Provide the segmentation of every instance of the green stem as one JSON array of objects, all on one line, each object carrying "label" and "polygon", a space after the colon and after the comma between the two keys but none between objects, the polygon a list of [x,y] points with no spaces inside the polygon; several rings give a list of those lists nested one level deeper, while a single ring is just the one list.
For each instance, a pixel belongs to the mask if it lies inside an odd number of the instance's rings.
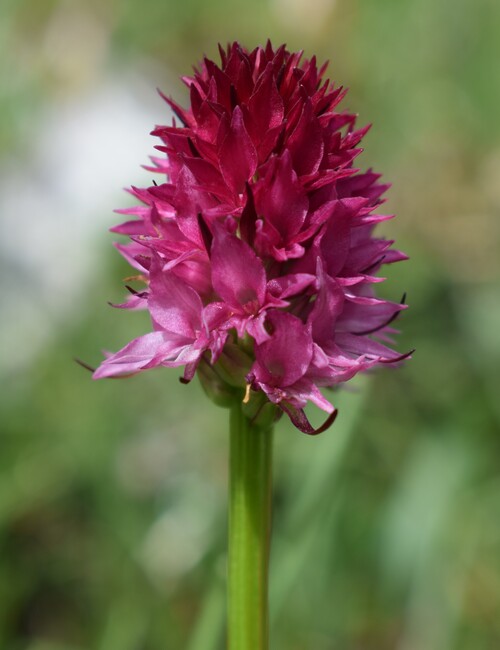
[{"label": "green stem", "polygon": [[229,548],[228,571],[228,650],[269,650],[268,635],[268,568],[271,525],[272,457],[272,427],[263,428],[253,425],[242,411],[241,404],[237,403],[231,409],[231,421],[229,499]]}]

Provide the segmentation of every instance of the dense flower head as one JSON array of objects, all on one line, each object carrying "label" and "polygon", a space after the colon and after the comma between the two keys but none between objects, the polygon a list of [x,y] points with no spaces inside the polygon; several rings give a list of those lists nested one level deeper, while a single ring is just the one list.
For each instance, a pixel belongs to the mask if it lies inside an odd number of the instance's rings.
[{"label": "dense flower head", "polygon": [[389,347],[394,331],[389,325],[406,305],[376,298],[374,289],[381,266],[407,258],[392,247],[392,241],[373,236],[374,226],[392,217],[378,213],[386,187],[375,172],[353,166],[368,127],[356,129],[356,115],[337,108],[347,92],[324,78],[327,65],[318,68],[315,58],[304,60],[301,52],[292,54],[283,45],[276,50],[269,44],[249,52],[236,43],[220,49],[221,65],[205,58],[192,77],[183,77],[191,96],[187,110],[165,96],[176,116],[171,126],[158,126],[152,133],[162,141],[150,170],[163,175],[163,182],[144,189],[130,189],[141,205],[120,211],[134,218],[111,230],[130,237],[130,243],[116,245],[146,286],[140,291],[132,290],[128,301],[119,307],[149,309],[154,330],[136,339],[105,360],[93,375],[97,378],[132,374],[157,366],[184,367],[183,381],[190,381],[198,369],[201,381],[214,378],[224,385],[246,389],[245,401],[264,398],[288,414],[296,426],[308,433],[314,432],[302,410],[309,400],[334,417],[335,407],[320,393],[320,387],[333,386],[377,365],[398,362],[405,357]]}]

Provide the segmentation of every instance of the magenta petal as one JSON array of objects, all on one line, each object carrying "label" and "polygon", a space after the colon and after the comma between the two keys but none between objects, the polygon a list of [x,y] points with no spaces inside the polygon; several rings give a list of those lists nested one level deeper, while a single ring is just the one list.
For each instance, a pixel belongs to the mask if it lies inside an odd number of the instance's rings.
[{"label": "magenta petal", "polygon": [[156,234],[154,228],[149,224],[141,220],[142,221],[136,220],[132,221],[129,221],[114,227],[110,228],[110,232],[126,235],[133,236],[155,236]]},{"label": "magenta petal", "polygon": [[97,369],[93,375],[94,379],[124,375],[134,374],[140,371],[162,365],[181,365],[194,360],[200,356],[200,351],[193,349],[192,341],[185,337],[173,335],[165,332],[152,332],[133,340],[118,352],[108,357]]},{"label": "magenta petal", "polygon": [[212,265],[212,282],[215,290],[221,298],[232,307],[248,314],[256,313],[263,303],[265,298],[266,276],[262,263],[247,243],[228,232],[221,227],[216,229],[212,247],[211,259]]},{"label": "magenta petal", "polygon": [[344,304],[344,292],[337,282],[323,272],[320,259],[318,258],[317,272],[319,285],[319,291],[312,310],[308,318],[308,322],[312,327],[312,333],[314,341],[321,344],[323,342],[332,340],[334,336],[336,322],[342,312]]},{"label": "magenta petal", "polygon": [[344,332],[336,334],[336,342],[341,349],[349,353],[357,355],[363,355],[369,358],[380,360],[397,360],[401,355],[397,352],[365,336],[358,336]]},{"label": "magenta petal", "polygon": [[178,177],[174,196],[172,201],[176,208],[177,212],[177,224],[180,230],[188,240],[195,243],[201,248],[203,248],[203,240],[199,228],[197,216],[203,209],[206,205],[206,201],[196,189],[196,179],[186,166],[183,166]]},{"label": "magenta petal", "polygon": [[288,243],[292,237],[298,233],[305,219],[309,203],[305,192],[298,180],[295,172],[292,167],[292,160],[289,152],[287,149],[280,158],[273,159],[267,168],[265,177],[257,183],[255,201],[258,213],[279,232],[284,242]]},{"label": "magenta petal", "polygon": [[250,99],[249,104],[249,110],[253,117],[255,125],[259,128],[259,139],[261,139],[266,130],[278,126],[282,123],[284,112],[284,105],[280,94],[279,94],[274,76],[274,67],[272,63],[268,63],[265,71],[260,78]]},{"label": "magenta petal", "polygon": [[226,182],[231,189],[238,194],[243,192],[247,181],[252,178],[257,167],[257,153],[244,124],[242,112],[240,108],[236,107],[233,114],[230,126],[219,150],[220,163],[220,168],[223,176]]},{"label": "magenta petal", "polygon": [[154,256],[150,271],[150,291],[148,303],[152,319],[156,327],[163,330],[195,339],[201,328],[203,307],[201,299],[194,289],[187,285],[183,279],[175,275],[173,270],[164,271],[160,258]]},{"label": "magenta petal", "polygon": [[192,182],[193,186],[202,186],[205,191],[213,193],[223,200],[230,199],[230,194],[222,180],[220,171],[208,161],[201,158],[184,156],[182,160],[184,164],[194,176],[195,181]]},{"label": "magenta petal", "polygon": [[245,325],[245,330],[254,340],[258,344],[270,339],[271,337],[265,327],[266,313],[264,310],[258,316],[248,319]]},{"label": "magenta petal", "polygon": [[127,244],[113,243],[114,246],[131,266],[142,273],[146,270],[142,257],[147,251],[145,246],[134,241]]},{"label": "magenta petal", "polygon": [[194,129],[197,138],[204,142],[211,143],[215,142],[219,125],[220,118],[212,103],[205,100],[201,105],[197,117],[197,124]]},{"label": "magenta petal", "polygon": [[380,301],[373,299],[373,302],[365,304],[348,299],[344,309],[342,315],[337,324],[339,331],[346,331],[357,335],[361,335],[373,333],[383,329],[389,325],[398,315],[402,311],[407,307],[403,304],[395,303],[388,301]]},{"label": "magenta petal", "polygon": [[317,171],[320,165],[323,156],[324,146],[322,131],[319,121],[314,115],[311,101],[308,99],[304,105],[302,113],[298,123],[294,131],[290,137],[288,146],[292,156],[294,168],[299,176],[313,173]]},{"label": "magenta petal", "polygon": [[358,214],[360,209],[367,202],[363,199],[348,199],[336,201],[335,203],[320,244],[321,253],[325,262],[325,267],[328,274],[332,276],[338,275],[343,268],[348,257],[351,243],[351,237],[352,219]]},{"label": "magenta petal", "polygon": [[249,131],[259,155],[260,161],[269,154],[270,150],[275,143],[282,127],[284,111],[284,105],[276,84],[273,64],[269,63],[264,73],[259,79],[249,102],[245,117],[248,113]]},{"label": "magenta petal", "polygon": [[204,307],[202,316],[204,325],[207,331],[211,331],[222,327],[229,319],[233,315],[233,310],[226,304],[222,302],[213,302]]},{"label": "magenta petal", "polygon": [[283,299],[296,295],[302,292],[315,281],[315,275],[304,273],[296,273],[294,274],[290,274],[273,279],[268,282],[267,287],[270,294],[276,298]]},{"label": "magenta petal", "polygon": [[288,313],[279,311],[271,311],[267,319],[272,329],[271,338],[255,348],[256,362],[252,371],[257,381],[271,386],[282,387],[289,386],[294,383],[306,373],[313,355],[313,345],[309,328],[303,324],[300,319]]},{"label": "magenta petal", "polygon": [[121,309],[138,310],[147,308],[147,297],[140,293],[136,293],[138,294],[129,295],[124,303],[108,303],[113,307]]}]

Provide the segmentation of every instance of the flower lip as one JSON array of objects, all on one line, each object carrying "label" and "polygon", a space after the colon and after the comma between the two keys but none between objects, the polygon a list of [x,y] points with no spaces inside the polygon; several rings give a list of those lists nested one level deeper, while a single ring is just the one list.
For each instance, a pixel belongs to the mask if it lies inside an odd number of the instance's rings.
[{"label": "flower lip", "polygon": [[311,361],[313,353],[313,344],[309,327],[304,324],[300,319],[286,312],[271,310],[268,315],[268,322],[271,327],[272,334],[271,338],[263,342],[255,348],[256,362],[251,373],[257,383],[277,387],[288,387],[303,377],[307,370]]}]

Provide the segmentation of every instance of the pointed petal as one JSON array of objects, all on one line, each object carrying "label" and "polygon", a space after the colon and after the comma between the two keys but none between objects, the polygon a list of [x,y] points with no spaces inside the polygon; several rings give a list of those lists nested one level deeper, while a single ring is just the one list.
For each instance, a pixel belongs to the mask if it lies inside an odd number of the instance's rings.
[{"label": "pointed petal", "polygon": [[212,270],[212,282],[215,290],[222,299],[232,307],[248,314],[256,313],[263,304],[265,296],[266,276],[262,263],[247,243],[226,231],[224,227],[216,228],[211,254]]},{"label": "pointed petal", "polygon": [[219,154],[220,158],[220,168],[223,176],[227,184],[235,193],[239,194],[244,191],[245,183],[252,178],[257,167],[257,153],[244,124],[241,109],[237,106],[233,113],[230,126],[220,148]]},{"label": "pointed petal", "polygon": [[339,274],[345,264],[349,254],[351,243],[351,236],[352,220],[366,202],[364,199],[348,199],[336,201],[333,206],[333,209],[326,226],[325,232],[321,240],[320,248],[325,264],[326,272],[333,277]]},{"label": "pointed petal", "polygon": [[357,336],[353,334],[343,332],[336,335],[336,342],[341,349],[351,354],[364,355],[369,358],[380,360],[397,360],[401,355],[397,352],[365,336]]},{"label": "pointed petal", "polygon": [[164,271],[161,259],[155,255],[150,270],[150,294],[148,300],[148,304],[152,319],[156,327],[163,330],[190,338],[194,340],[201,328],[203,304],[196,291],[186,284],[184,280],[176,276],[172,270]]},{"label": "pointed petal", "polygon": [[253,125],[252,134],[254,138],[254,142],[261,141],[266,131],[282,124],[284,113],[284,106],[282,98],[278,91],[274,74],[274,65],[270,62],[259,80],[251,97],[249,103],[249,111],[252,116]]},{"label": "pointed petal", "polygon": [[285,150],[281,157],[274,159],[267,169],[265,176],[257,183],[255,200],[258,213],[279,232],[284,242],[288,243],[292,237],[298,233],[306,217],[309,202],[305,192],[298,180],[295,172],[292,167],[292,161],[289,151]]},{"label": "pointed petal", "polygon": [[172,366],[181,365],[194,360],[200,356],[201,351],[193,349],[192,342],[184,337],[172,335],[164,332],[152,332],[133,340],[118,352],[108,357],[97,369],[93,375],[94,379],[132,374],[161,365],[168,365]]},{"label": "pointed petal", "polygon": [[297,126],[289,138],[288,145],[292,156],[294,168],[299,176],[313,173],[318,170],[323,156],[324,144],[321,126],[314,114],[311,102],[308,98],[305,104]]},{"label": "pointed petal", "polygon": [[332,278],[324,273],[320,258],[317,259],[317,274],[319,285],[319,291],[312,310],[308,318],[308,322],[312,328],[312,334],[314,341],[320,344],[324,342],[333,340],[335,331],[335,325],[337,320],[342,313],[344,302],[344,292],[337,282]]}]

